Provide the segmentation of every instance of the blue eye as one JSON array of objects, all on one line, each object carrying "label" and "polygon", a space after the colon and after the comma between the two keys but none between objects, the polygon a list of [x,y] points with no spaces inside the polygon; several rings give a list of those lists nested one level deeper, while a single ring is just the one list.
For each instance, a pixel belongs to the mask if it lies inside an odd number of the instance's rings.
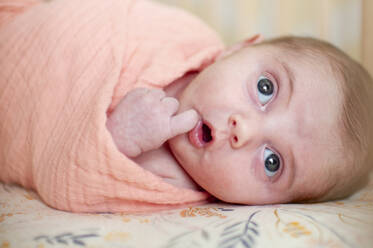
[{"label": "blue eye", "polygon": [[274,90],[274,86],[271,80],[264,76],[260,76],[257,83],[258,95],[259,100],[262,105],[266,104],[273,96]]},{"label": "blue eye", "polygon": [[280,167],[280,158],[273,152],[270,149],[266,148],[265,147],[264,154],[264,168],[265,172],[268,177],[273,177],[279,171]]}]

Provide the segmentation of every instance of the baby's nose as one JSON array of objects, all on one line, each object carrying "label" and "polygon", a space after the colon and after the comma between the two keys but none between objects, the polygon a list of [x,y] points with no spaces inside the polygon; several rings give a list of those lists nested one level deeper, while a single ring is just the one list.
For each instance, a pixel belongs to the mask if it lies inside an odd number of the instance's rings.
[{"label": "baby's nose", "polygon": [[241,115],[239,114],[234,114],[229,117],[229,118],[228,122],[230,130],[230,142],[231,146],[235,149],[237,149],[245,145],[251,140],[254,138],[255,132],[255,124],[253,123],[248,123],[249,121]]}]

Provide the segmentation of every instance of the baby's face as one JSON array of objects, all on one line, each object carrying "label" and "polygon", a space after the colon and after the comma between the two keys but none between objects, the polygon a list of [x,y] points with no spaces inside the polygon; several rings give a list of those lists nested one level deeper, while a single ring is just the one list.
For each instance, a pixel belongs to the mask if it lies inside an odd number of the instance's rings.
[{"label": "baby's face", "polygon": [[179,162],[197,183],[219,199],[229,202],[251,204],[262,204],[288,202],[305,195],[310,196],[317,196],[329,190],[335,182],[334,170],[340,169],[345,166],[342,158],[338,116],[341,110],[342,96],[337,87],[338,83],[327,62],[321,58],[313,61],[305,57],[292,57],[279,49],[271,46],[258,46],[244,48],[239,52],[217,62],[204,70],[189,84],[180,97],[180,112],[192,108],[200,114],[201,122],[196,128],[187,134],[177,136],[169,142],[172,150]]}]

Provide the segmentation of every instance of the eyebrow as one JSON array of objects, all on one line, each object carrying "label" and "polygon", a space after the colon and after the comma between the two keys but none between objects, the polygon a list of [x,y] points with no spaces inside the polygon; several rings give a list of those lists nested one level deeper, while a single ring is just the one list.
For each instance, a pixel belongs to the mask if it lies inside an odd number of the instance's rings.
[{"label": "eyebrow", "polygon": [[280,63],[286,72],[287,75],[289,80],[289,93],[287,105],[289,105],[291,99],[293,94],[294,82],[295,78],[293,72],[290,68],[288,64],[284,61],[280,61]]},{"label": "eyebrow", "polygon": [[288,178],[289,178],[287,184],[287,188],[290,189],[294,181],[296,173],[297,165],[296,167],[297,162],[296,162],[292,147],[291,148],[289,144],[288,146],[288,150],[290,155],[290,159],[288,161],[290,172]]}]

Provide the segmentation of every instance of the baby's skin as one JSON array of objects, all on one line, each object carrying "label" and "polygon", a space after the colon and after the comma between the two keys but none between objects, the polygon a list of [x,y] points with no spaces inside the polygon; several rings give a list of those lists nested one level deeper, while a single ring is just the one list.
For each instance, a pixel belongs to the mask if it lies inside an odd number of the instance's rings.
[{"label": "baby's skin", "polygon": [[172,86],[166,89],[167,93],[162,89],[137,88],[129,92],[122,100],[108,118],[107,125],[119,150],[124,154],[130,157],[144,168],[163,178],[167,182],[179,187],[195,189],[199,188],[189,176],[188,176],[175,159],[170,150],[166,141],[173,137],[186,133],[195,127],[200,118],[196,111],[192,109],[176,114],[179,107],[179,101],[174,97],[175,88],[189,83],[196,74],[190,74],[172,83]]},{"label": "baby's skin", "polygon": [[234,203],[253,204],[264,204],[289,202],[300,198],[305,195],[315,197],[322,195],[330,190],[338,179],[333,170],[348,170],[348,161],[344,159],[338,117],[341,111],[342,95],[337,86],[337,79],[326,59],[318,58],[313,61],[308,57],[293,57],[275,46],[248,46],[258,40],[254,38],[231,48],[214,63],[199,73],[190,73],[163,90],[155,89],[136,89],[128,93],[108,118],[107,126],[119,150],[133,159],[146,169],[163,178],[176,186],[197,189],[199,186],[221,200]]}]

